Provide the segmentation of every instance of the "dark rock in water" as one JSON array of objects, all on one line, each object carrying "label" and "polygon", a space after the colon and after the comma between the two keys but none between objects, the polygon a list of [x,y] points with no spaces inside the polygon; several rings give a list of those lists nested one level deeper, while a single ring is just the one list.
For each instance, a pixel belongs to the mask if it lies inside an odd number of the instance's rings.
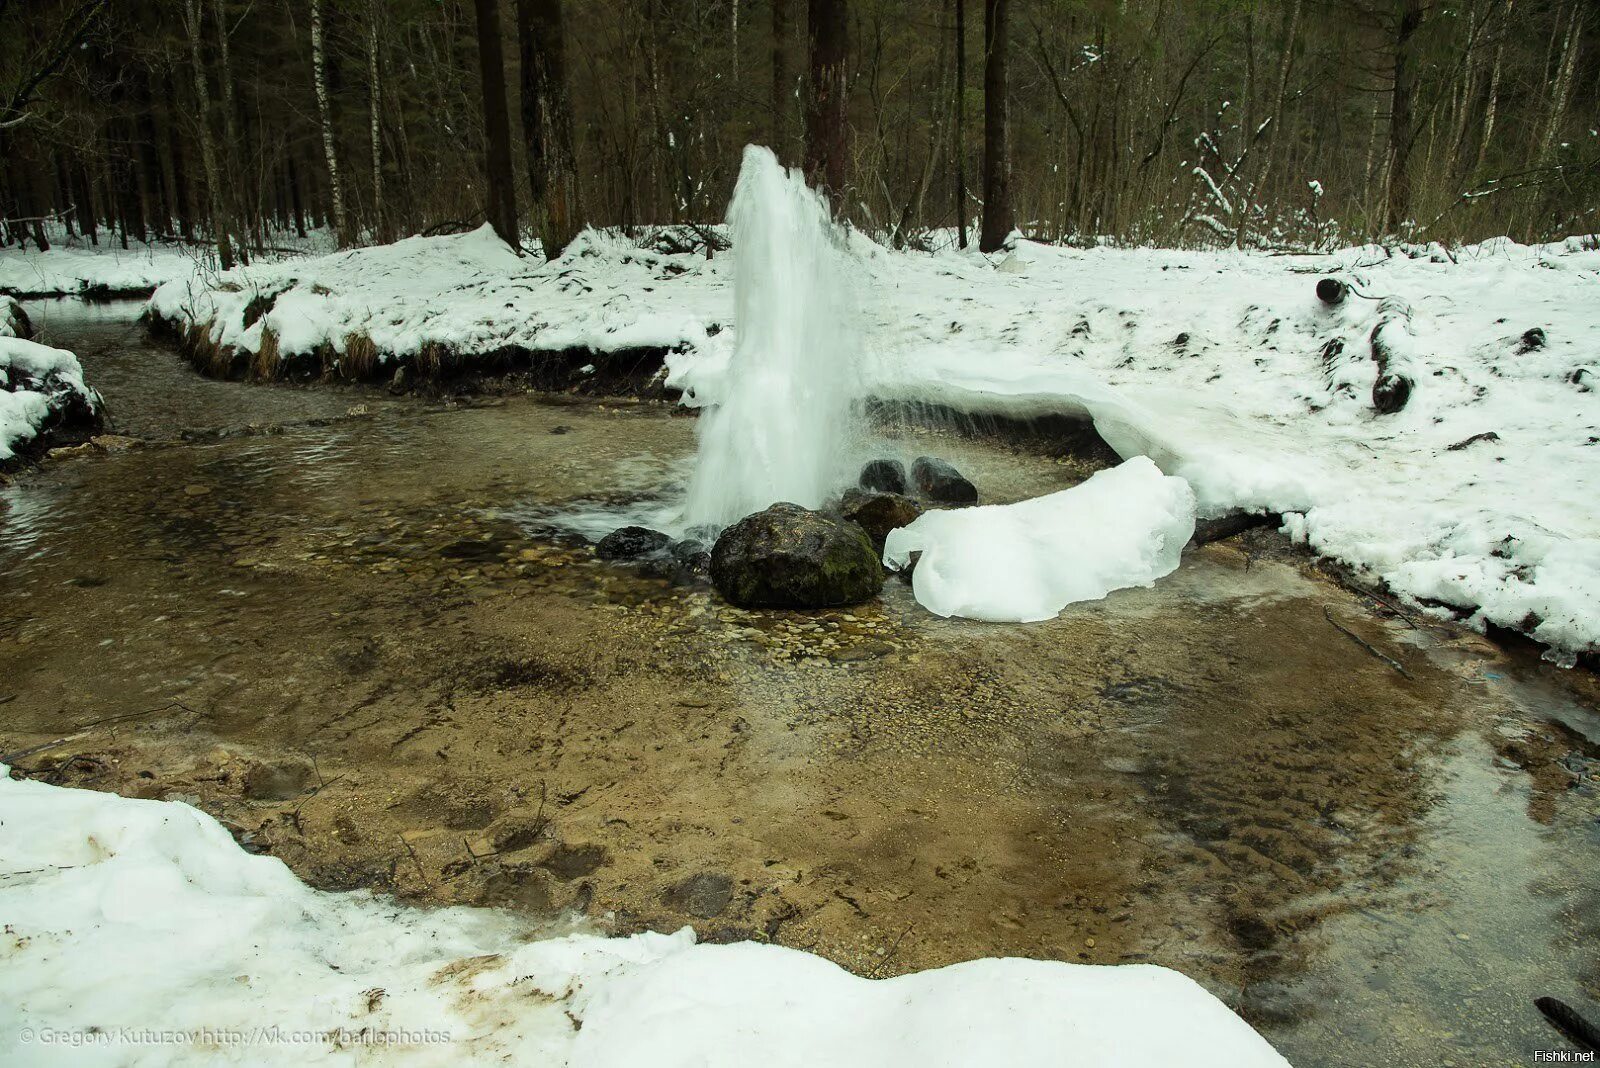
[{"label": "dark rock in water", "polygon": [[865,490],[896,494],[906,494],[908,487],[905,466],[900,461],[891,459],[878,459],[870,462],[863,467],[859,479],[859,487]]},{"label": "dark rock in water", "polygon": [[571,432],[571,427],[564,425],[559,425],[550,429],[548,433],[552,435],[564,435]]},{"label": "dark rock in water", "polygon": [[310,765],[296,761],[252,764],[246,771],[243,783],[243,795],[250,800],[271,801],[286,801],[299,796],[309,786],[312,770]]},{"label": "dark rock in water", "polygon": [[710,574],[711,546],[705,542],[695,538],[686,538],[673,544],[670,549],[670,555],[678,565],[690,574],[703,576]]},{"label": "dark rock in water", "polygon": [[947,462],[937,458],[924,456],[917,459],[912,466],[912,477],[922,495],[934,502],[957,505],[974,505],[978,503],[978,494],[975,486]]},{"label": "dark rock in water", "polygon": [[388,388],[392,394],[399,395],[408,391],[411,386],[412,376],[409,367],[404,364],[396,368]]},{"label": "dark rock in water", "polygon": [[712,549],[711,579],[723,596],[734,604],[749,607],[818,608],[856,604],[876,597],[886,577],[868,536],[861,526],[789,503],[781,503],[744,518],[723,532]]},{"label": "dark rock in water", "polygon": [[33,338],[35,331],[28,315],[20,303],[0,297],[0,318],[10,330],[10,335],[26,340]]},{"label": "dark rock in water", "polygon": [[603,538],[596,547],[596,553],[603,560],[628,560],[653,555],[667,548],[673,540],[667,534],[647,528],[636,526],[627,526],[614,531]]},{"label": "dark rock in water", "polygon": [[689,877],[668,890],[664,897],[664,902],[671,907],[701,919],[711,919],[722,913],[731,902],[733,891],[733,880],[725,874],[706,872]]},{"label": "dark rock in water", "polygon": [[923,508],[915,501],[901,494],[884,492],[879,493],[851,490],[845,493],[839,509],[842,517],[861,526],[867,533],[880,557],[889,531],[908,525],[923,513]]}]

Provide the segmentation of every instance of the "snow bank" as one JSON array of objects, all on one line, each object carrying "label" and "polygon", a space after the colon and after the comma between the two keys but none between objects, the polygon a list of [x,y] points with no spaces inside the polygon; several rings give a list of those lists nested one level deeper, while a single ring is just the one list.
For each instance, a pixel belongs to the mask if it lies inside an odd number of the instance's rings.
[{"label": "snow bank", "polygon": [[[1525,631],[1563,656],[1600,648],[1600,463],[1600,254],[1577,241],[1530,248],[1503,239],[1457,250],[1354,248],[1326,255],[1276,256],[1248,252],[1049,247],[1025,243],[991,260],[973,251],[893,252],[855,233],[849,243],[873,289],[860,299],[870,336],[863,378],[872,394],[1012,415],[1083,413],[1124,458],[1143,454],[1193,486],[1202,517],[1239,509],[1286,513],[1291,534],[1427,610]],[[217,339],[256,353],[268,328],[286,355],[367,335],[382,352],[408,355],[434,342],[466,356],[511,348],[611,351],[646,345],[670,349],[667,381],[694,403],[715,403],[724,392],[733,331],[732,257],[642,250],[614,235],[586,234],[556,263],[517,257],[485,230],[233,272],[217,288],[173,282],[157,292],[152,307],[174,322],[209,322]],[[1383,300],[1401,302],[1412,311],[1401,341],[1413,389],[1404,410],[1384,416],[1372,409],[1372,336]],[[1314,295],[1315,282],[1333,274],[1355,287],[1343,304],[1327,308]],[[244,323],[254,296],[283,292],[261,320]],[[1323,353],[1336,341],[1344,355],[1326,362]]]},{"label": "snow bank", "polygon": [[57,426],[67,424],[92,425],[101,409],[100,397],[85,384],[79,362],[72,353],[11,336],[0,336],[0,463],[14,460],[20,452]]},{"label": "snow bank", "polygon": [[927,512],[908,526],[889,532],[884,561],[896,569],[907,565],[912,553],[921,553],[912,579],[916,599],[935,614],[999,622],[1034,622],[1055,617],[1067,604],[1101,599],[1115,589],[1148,585],[1175,570],[1195,525],[1195,496],[1185,480],[1163,475],[1150,459],[1139,457],[1096,475],[1074,488],[1015,504]]},{"label": "snow bank", "polygon": [[29,297],[87,295],[144,295],[169,280],[188,278],[203,258],[200,252],[175,245],[134,243],[128,251],[111,245],[94,248],[54,246],[47,252],[9,248],[0,251],[0,292]]},{"label": "snow bank", "polygon": [[764,944],[696,945],[691,931],[611,939],[589,935],[538,938],[512,914],[480,909],[414,910],[361,893],[335,894],[311,891],[274,858],[247,855],[212,818],[180,803],[138,800],[11,779],[0,766],[0,1058],[5,1063],[160,1064],[201,1059],[234,1063],[512,1063],[599,1068],[662,1066],[996,1064],[1098,1066],[1184,1065],[1247,1068],[1287,1063],[1227,1008],[1181,974],[1153,966],[1098,967],[1020,960],[983,960],[885,981],[863,980],[816,956]]},{"label": "snow bank", "polygon": [[[171,323],[206,324],[215,343],[256,354],[269,331],[281,358],[310,354],[324,347],[342,355],[352,337],[370,339],[382,357],[413,357],[431,345],[471,356],[506,350],[611,352],[642,347],[664,348],[705,345],[728,300],[719,263],[714,268],[701,256],[653,253],[614,235],[585,231],[556,262],[516,254],[486,226],[465,235],[408,238],[394,244],[234,270],[214,282],[190,277],[161,286],[151,299],[151,311]],[[715,276],[713,285],[695,285],[701,275]]]}]

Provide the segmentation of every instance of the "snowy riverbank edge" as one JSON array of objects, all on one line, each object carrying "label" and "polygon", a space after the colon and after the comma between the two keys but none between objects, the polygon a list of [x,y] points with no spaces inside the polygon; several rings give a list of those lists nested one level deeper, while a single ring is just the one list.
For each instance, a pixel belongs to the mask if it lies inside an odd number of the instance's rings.
[{"label": "snowy riverbank edge", "polygon": [[100,428],[103,406],[98,394],[86,385],[81,366],[74,354],[29,341],[31,330],[28,318],[16,300],[0,295],[0,474],[14,468],[41,454],[52,445],[83,440]]},{"label": "snowy riverbank edge", "polygon": [[[1147,455],[1194,486],[1202,518],[1240,509],[1283,515],[1288,534],[1426,613],[1530,634],[1563,663],[1600,648],[1600,392],[1600,254],[1582,240],[1529,248],[1502,239],[1458,250],[1354,248],[1323,256],[1020,245],[1007,254],[894,252],[852,235],[866,387],[878,397],[940,404],[972,413],[1087,415],[1121,456]],[[270,369],[299,355],[347,376],[346,362],[387,377],[397,365],[544,353],[555,355],[666,352],[667,382],[694,404],[715,403],[732,344],[732,257],[644,250],[616,235],[588,232],[552,264],[517,256],[486,229],[170,282],[151,298],[152,315],[219,351]],[[1371,339],[1384,298],[1410,309],[1405,357],[1415,388],[1405,409],[1387,416],[1373,410]],[[1355,288],[1342,305],[1324,306],[1313,290],[1321,276],[1336,276]]]},{"label": "snowy riverbank edge", "polygon": [[326,894],[306,887],[276,858],[246,854],[214,819],[180,802],[138,800],[12,778],[0,764],[0,1060],[17,1064],[350,1063],[454,1064],[498,1060],[554,1066],[932,1065],[982,1064],[1132,1066],[1163,1064],[1249,1068],[1288,1064],[1217,999],[1177,972],[1150,965],[1110,967],[1011,959],[985,959],[886,980],[861,979],[816,956],[767,944],[698,945],[691,931],[609,938],[589,934],[541,935],[512,913],[473,908],[412,909],[363,892]]}]

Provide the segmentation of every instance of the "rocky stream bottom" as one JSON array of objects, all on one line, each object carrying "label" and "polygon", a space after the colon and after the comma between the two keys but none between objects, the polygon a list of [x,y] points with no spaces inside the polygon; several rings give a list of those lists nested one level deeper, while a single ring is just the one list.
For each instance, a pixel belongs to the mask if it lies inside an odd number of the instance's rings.
[{"label": "rocky stream bottom", "polygon": [[[314,887],[389,892],[410,903],[498,905],[615,932],[695,926],[705,939],[763,939],[820,953],[865,976],[886,976],[982,956],[1020,955],[1101,964],[1149,960],[1207,984],[1299,1065],[1523,1064],[1564,1043],[1532,1006],[1544,994],[1593,1010],[1600,915],[1600,685],[1464,630],[1439,627],[1339,585],[1271,531],[1253,531],[1191,552],[1174,576],[1026,627],[934,618],[894,579],[870,605],[809,613],[733,609],[711,592],[598,560],[589,546],[542,536],[529,514],[662,492],[693,450],[693,421],[659,405],[523,397],[450,404],[351,389],[311,390],[205,381],[144,339],[127,307],[34,306],[47,341],[77,350],[123,437],[57,457],[0,491],[0,757],[21,773],[68,785],[191,802],[220,818],[247,849],[277,856]],[[1083,463],[904,425],[884,430],[908,451],[948,455],[995,501],[1030,497],[1085,478]]]}]

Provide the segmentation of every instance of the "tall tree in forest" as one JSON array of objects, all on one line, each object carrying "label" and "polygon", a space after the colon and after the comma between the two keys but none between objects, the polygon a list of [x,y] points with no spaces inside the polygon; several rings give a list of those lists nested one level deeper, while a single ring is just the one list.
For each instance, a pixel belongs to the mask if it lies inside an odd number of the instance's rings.
[{"label": "tall tree in forest", "polygon": [[788,63],[788,11],[790,0],[771,0],[771,49],[772,71],[770,148],[782,159],[784,155],[788,133],[788,102],[791,91]]},{"label": "tall tree in forest", "polygon": [[378,24],[383,12],[383,4],[374,2],[369,9],[366,44],[367,48],[369,100],[369,142],[371,161],[373,196],[373,228],[378,241],[386,241],[389,237],[386,217],[382,159],[381,116],[381,91],[378,43],[379,39]]},{"label": "tall tree in forest", "polygon": [[1413,113],[1417,58],[1415,54],[1415,39],[1423,19],[1423,0],[1398,0],[1399,6],[1394,55],[1394,71],[1389,134],[1389,173],[1384,228],[1389,234],[1398,233],[1411,213],[1411,186],[1410,157],[1416,134]]},{"label": "tall tree in forest", "polygon": [[825,191],[836,212],[843,208],[845,195],[848,134],[846,122],[848,25],[846,0],[808,0],[808,49],[810,82],[806,116],[805,175],[810,184]]},{"label": "tall tree in forest", "polygon": [[521,71],[521,112],[530,184],[544,252],[548,259],[558,258],[581,228],[582,220],[579,204],[573,135],[572,106],[565,62],[565,33],[561,0],[517,0],[517,17]]},{"label": "tall tree in forest", "polygon": [[349,230],[338,163],[331,106],[328,93],[321,0],[310,0],[310,31],[312,52],[314,88],[317,101],[325,159],[329,175],[331,207],[338,246],[342,248],[349,245],[351,238]]},{"label": "tall tree in forest", "polygon": [[1007,29],[1008,0],[985,0],[985,59],[984,92],[985,119],[983,173],[984,199],[979,248],[983,252],[991,252],[1001,248],[1015,226],[1011,194],[1011,164],[1008,122]]},{"label": "tall tree in forest", "polygon": [[[241,160],[242,156],[236,128],[236,92],[231,59],[230,42],[231,33],[224,0],[215,0],[213,12],[218,38],[218,82],[221,90],[224,134],[221,149],[222,156],[231,161]],[[230,226],[241,227],[245,225],[244,213],[246,206],[242,193],[242,183],[230,182],[228,191],[224,195],[227,202],[226,213]],[[241,261],[248,267],[249,259],[243,232],[235,228],[233,236],[239,240],[235,248]]]},{"label": "tall tree in forest", "polygon": [[190,53],[190,59],[199,114],[197,123],[206,182],[208,204],[212,233],[217,243],[220,266],[225,271],[234,267],[234,258],[230,240],[230,226],[221,189],[220,170],[210,117],[210,96],[203,59],[202,36],[202,12],[200,0],[185,0],[183,20]]},{"label": "tall tree in forest", "polygon": [[955,74],[954,107],[954,145],[953,149],[954,167],[956,222],[959,248],[968,248],[966,170],[966,47],[965,0],[954,0]]},{"label": "tall tree in forest", "polygon": [[483,114],[486,143],[484,165],[487,219],[501,238],[514,248],[520,248],[516,202],[512,163],[499,4],[497,0],[474,0]]}]

